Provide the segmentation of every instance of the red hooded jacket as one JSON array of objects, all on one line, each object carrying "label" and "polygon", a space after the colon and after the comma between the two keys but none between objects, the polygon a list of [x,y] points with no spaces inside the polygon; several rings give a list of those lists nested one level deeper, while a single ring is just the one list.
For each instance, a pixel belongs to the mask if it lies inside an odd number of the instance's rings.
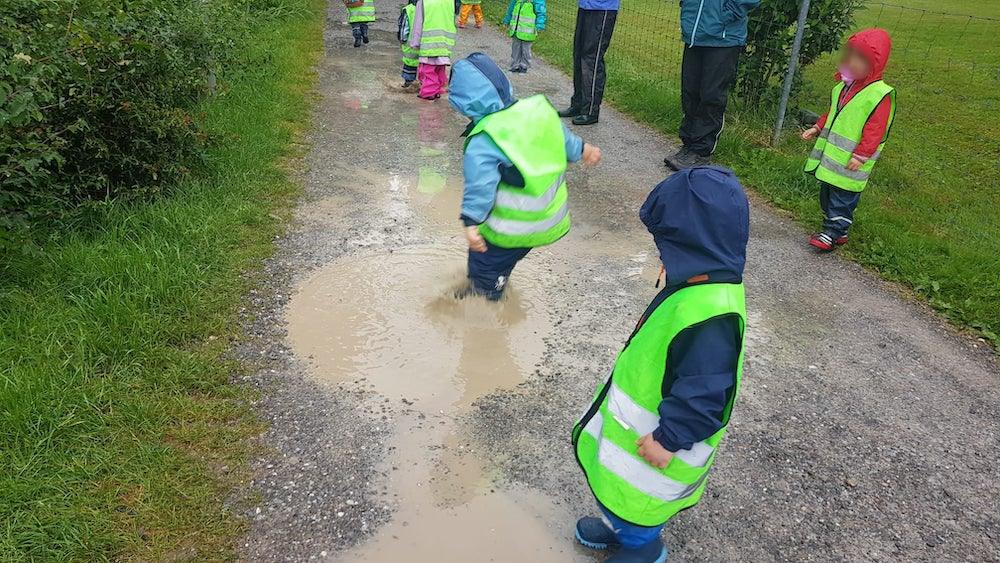
[{"label": "red hooded jacket", "polygon": [[[867,77],[856,80],[842,91],[838,104],[841,108],[866,86],[882,78],[891,50],[891,38],[885,30],[878,28],[871,28],[856,33],[848,39],[847,44],[867,59],[872,69]],[[885,135],[891,112],[891,101],[887,96],[880,103],[869,118],[863,130],[861,139],[853,155],[865,161],[874,154]],[[825,112],[819,119],[816,125],[821,130],[825,124],[828,116]],[[834,78],[841,80],[839,71]]]}]

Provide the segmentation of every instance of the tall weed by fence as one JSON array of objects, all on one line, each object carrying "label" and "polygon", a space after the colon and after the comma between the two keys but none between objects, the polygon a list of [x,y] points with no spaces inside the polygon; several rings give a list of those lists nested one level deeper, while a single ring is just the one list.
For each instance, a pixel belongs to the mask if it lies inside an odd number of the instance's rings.
[{"label": "tall weed by fence", "polygon": [[[957,0],[909,0],[905,5],[888,2],[865,2],[854,13],[854,23],[847,33],[873,26],[885,27],[893,37],[894,47],[885,79],[898,88],[898,115],[887,147],[861,203],[848,255],[893,280],[903,282],[956,323],[976,330],[995,343],[1000,329],[1000,217],[996,210],[1000,205],[1000,78],[1000,3],[966,3]],[[781,74],[763,76],[749,94],[763,96],[760,104],[752,104],[746,88],[732,98],[717,158],[735,169],[750,186],[812,227],[819,225],[815,181],[800,172],[808,148],[797,137],[798,129],[827,108],[838,54],[834,50],[804,67],[794,88],[783,138],[777,146],[770,146],[771,128],[775,120]],[[607,98],[618,107],[673,135],[680,121],[680,65],[684,47],[680,35],[678,2],[654,0],[623,0],[607,57],[608,75]],[[577,5],[576,0],[548,0],[548,25],[534,46],[537,54],[568,72],[572,73],[572,45]],[[492,21],[501,21],[504,2],[484,2]],[[826,25],[810,10],[809,26]],[[784,30],[791,36],[794,25]]]}]

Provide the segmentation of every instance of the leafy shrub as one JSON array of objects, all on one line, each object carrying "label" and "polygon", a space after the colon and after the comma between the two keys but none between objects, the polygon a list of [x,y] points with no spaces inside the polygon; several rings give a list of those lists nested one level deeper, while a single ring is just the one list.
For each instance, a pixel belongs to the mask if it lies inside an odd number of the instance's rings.
[{"label": "leafy shrub", "polygon": [[[801,0],[762,0],[759,6],[752,11],[749,19],[747,53],[741,64],[736,86],[738,94],[747,108],[757,109],[767,100],[778,100],[777,89],[788,67],[798,13]],[[862,0],[811,0],[806,27],[804,32],[800,55],[799,68],[806,66],[824,54],[839,49],[845,33],[854,25],[853,13],[864,4]],[[801,81],[797,75],[796,84]]]},{"label": "leafy shrub", "polygon": [[11,248],[31,228],[57,225],[89,201],[159,192],[198,162],[205,137],[190,110],[205,91],[206,60],[218,39],[210,31],[206,12],[211,4],[198,0],[4,0],[0,12],[0,253]]}]

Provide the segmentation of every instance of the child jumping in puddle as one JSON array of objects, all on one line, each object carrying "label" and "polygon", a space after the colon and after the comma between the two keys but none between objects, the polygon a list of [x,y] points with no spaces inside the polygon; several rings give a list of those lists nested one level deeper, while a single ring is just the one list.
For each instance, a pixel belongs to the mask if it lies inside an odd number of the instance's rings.
[{"label": "child jumping in puddle", "polygon": [[451,64],[450,57],[455,44],[456,34],[454,4],[451,0],[417,0],[409,42],[409,46],[419,52],[417,78],[420,82],[419,98],[427,100],[436,100],[444,93],[448,82],[447,67]]},{"label": "child jumping in puddle", "polygon": [[614,550],[607,563],[663,563],[669,554],[659,537],[664,526],[675,514],[698,503],[730,418],[742,375],[746,313],[742,280],[749,232],[749,205],[741,185],[730,169],[708,166],[680,170],[653,189],[640,211],[640,218],[654,238],[666,276],[665,287],[653,298],[619,355],[608,380],[599,387],[594,402],[574,428],[573,438],[577,459],[598,504],[601,517],[583,517],[576,524],[576,537],[581,544],[597,550]]},{"label": "child jumping in puddle", "polygon": [[896,106],[895,89],[883,81],[883,75],[891,50],[891,38],[884,29],[873,28],[856,33],[847,41],[837,75],[838,83],[833,87],[830,110],[800,136],[805,140],[816,139],[814,147],[806,162],[805,171],[814,175],[820,183],[820,205],[824,215],[822,230],[811,237],[809,244],[825,253],[847,243],[855,211],[873,168],[883,149],[893,122]]},{"label": "child jumping in puddle", "polygon": [[570,223],[565,176],[567,163],[581,160],[588,165],[597,165],[602,157],[598,148],[584,142],[562,125],[555,110],[543,95],[516,100],[510,83],[500,68],[485,54],[475,53],[453,65],[448,102],[458,111],[470,119],[464,151],[464,189],[461,214],[469,247],[468,264],[469,291],[495,301],[501,298],[513,268],[533,248],[554,243],[569,232]]}]

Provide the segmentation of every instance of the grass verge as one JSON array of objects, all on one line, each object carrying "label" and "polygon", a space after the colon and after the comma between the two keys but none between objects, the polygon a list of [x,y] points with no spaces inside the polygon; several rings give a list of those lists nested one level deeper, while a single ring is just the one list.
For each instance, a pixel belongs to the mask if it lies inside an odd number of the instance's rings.
[{"label": "grass verge", "polygon": [[[839,252],[893,281],[900,282],[958,326],[976,332],[997,347],[1000,324],[1000,215],[994,211],[1000,206],[1000,137],[994,133],[1000,128],[1000,37],[995,31],[997,21],[948,14],[1000,18],[1000,7],[979,5],[974,10],[959,0],[912,0],[903,6],[873,2],[858,12],[856,29],[876,25],[888,28],[894,39],[894,50],[886,76],[899,92],[899,112],[889,143],[859,207],[850,244]],[[669,135],[676,135],[680,120],[679,70],[683,47],[679,39],[678,4],[651,0],[634,0],[623,4],[608,53],[607,99],[616,107]],[[820,227],[816,181],[800,171],[809,148],[791,131],[778,147],[768,147],[773,113],[750,115],[741,111],[734,99],[716,159],[737,171],[744,183],[783,209],[789,210],[809,231]],[[548,0],[548,25],[535,44],[534,52],[568,73],[572,73],[572,47],[576,0]],[[822,112],[828,102],[835,62],[832,54],[806,69],[807,85],[795,100],[802,106]],[[500,22],[506,3],[485,3],[489,21]]]},{"label": "grass verge", "polygon": [[236,308],[251,281],[245,274],[271,252],[273,237],[298,188],[282,168],[307,120],[314,65],[321,51],[325,3],[319,0],[297,0],[298,10],[248,28],[242,69],[225,78],[222,93],[202,106],[208,127],[225,140],[210,152],[210,168],[180,185],[171,195],[147,204],[109,204],[85,231],[67,233],[40,257],[18,257],[0,287],[0,560],[219,560],[233,557],[233,542],[244,526],[224,502],[245,477],[251,439],[261,429],[248,407],[246,391],[228,383],[234,365],[221,357],[237,331]]}]

